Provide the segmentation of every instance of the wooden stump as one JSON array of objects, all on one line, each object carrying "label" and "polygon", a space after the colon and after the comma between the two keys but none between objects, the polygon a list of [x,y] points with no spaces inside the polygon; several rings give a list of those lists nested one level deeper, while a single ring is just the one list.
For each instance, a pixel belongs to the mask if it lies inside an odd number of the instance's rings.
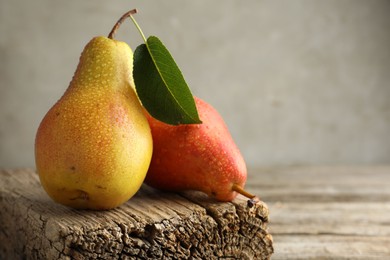
[{"label": "wooden stump", "polygon": [[233,259],[269,259],[273,251],[272,238],[267,230],[268,208],[262,201],[253,207],[248,207],[246,199],[239,197],[231,203],[218,203],[197,192],[187,192],[179,194],[165,193],[143,186],[136,196],[120,207],[109,211],[74,210],[55,203],[46,195],[39,182],[38,175],[32,170],[0,170],[0,259],[166,259]]}]

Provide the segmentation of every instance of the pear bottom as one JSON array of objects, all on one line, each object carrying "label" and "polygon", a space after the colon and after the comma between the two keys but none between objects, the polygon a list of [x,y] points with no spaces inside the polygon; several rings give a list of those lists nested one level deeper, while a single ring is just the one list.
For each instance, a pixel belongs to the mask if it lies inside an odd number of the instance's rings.
[{"label": "pear bottom", "polygon": [[35,151],[36,164],[42,186],[55,201],[74,208],[99,209],[107,209],[116,207],[129,199],[138,191],[144,180],[151,160],[152,152],[152,137],[148,122],[142,111],[142,108],[135,96],[135,93],[124,95],[120,93],[109,95],[105,95],[106,99],[96,99],[88,100],[89,90],[77,95],[77,97],[86,100],[82,105],[74,106],[74,101],[72,97],[60,99],[46,115],[41,123],[36,136]]}]

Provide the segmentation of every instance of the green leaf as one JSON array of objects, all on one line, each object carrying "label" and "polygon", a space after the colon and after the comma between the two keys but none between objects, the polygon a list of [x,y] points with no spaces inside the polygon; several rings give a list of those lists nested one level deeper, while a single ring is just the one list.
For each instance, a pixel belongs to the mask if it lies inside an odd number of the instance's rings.
[{"label": "green leaf", "polygon": [[201,123],[196,107],[194,99],[189,88],[186,83],[180,70],[171,55],[167,49],[156,36],[151,36],[147,39],[146,44],[142,44],[137,47],[134,53],[134,65],[133,74],[137,93],[143,105],[150,114],[155,118],[166,123],[174,125],[183,124],[196,124]]}]

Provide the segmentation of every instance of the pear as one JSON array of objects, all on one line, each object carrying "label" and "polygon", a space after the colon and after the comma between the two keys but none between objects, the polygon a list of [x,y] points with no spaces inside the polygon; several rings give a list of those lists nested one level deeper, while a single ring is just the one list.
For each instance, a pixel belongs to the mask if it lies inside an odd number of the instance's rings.
[{"label": "pear", "polygon": [[105,37],[95,37],[86,46],[80,57],[77,69],[69,86],[63,95],[44,117],[37,131],[35,145],[35,155],[37,171],[44,189],[54,201],[73,208],[104,210],[119,206],[130,198],[138,191],[144,180],[152,155],[152,138],[150,128],[139,100],[134,90],[134,84],[132,76],[133,62],[133,52],[126,43]]},{"label": "pear", "polygon": [[227,127],[224,121],[218,112],[209,104],[199,98],[194,97],[195,101],[202,124],[194,124],[174,126],[162,122],[155,119],[145,112],[147,116],[151,129],[153,138],[153,151],[152,160],[145,181],[149,185],[155,188],[168,191],[173,191],[194,190],[201,191],[220,201],[231,201],[240,193],[252,199],[256,197],[243,190],[247,177],[247,171],[246,164]]}]

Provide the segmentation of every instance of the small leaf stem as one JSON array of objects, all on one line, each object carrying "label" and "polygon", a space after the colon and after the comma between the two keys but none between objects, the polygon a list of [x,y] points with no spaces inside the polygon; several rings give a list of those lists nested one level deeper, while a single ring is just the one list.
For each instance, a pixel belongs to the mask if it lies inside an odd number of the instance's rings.
[{"label": "small leaf stem", "polygon": [[[140,29],[138,25],[133,18],[132,15],[137,13],[137,9],[134,9],[127,12],[123,15],[120,18],[116,23],[112,29],[107,38],[114,39],[115,35],[116,32],[123,22],[123,21],[129,17],[132,19],[136,26],[139,31],[140,31]],[[141,33],[144,39],[146,39],[145,38],[142,33],[142,30]]]},{"label": "small leaf stem", "polygon": [[146,44],[147,42],[147,40],[143,32],[133,16],[130,14],[129,16],[130,18],[133,22],[139,32],[143,39]]},{"label": "small leaf stem", "polygon": [[232,190],[237,192],[242,195],[250,199],[248,202],[248,205],[252,205],[251,207],[255,204],[261,200],[257,197],[258,196],[252,194],[245,190],[239,185],[237,184],[233,184],[232,189]]}]

